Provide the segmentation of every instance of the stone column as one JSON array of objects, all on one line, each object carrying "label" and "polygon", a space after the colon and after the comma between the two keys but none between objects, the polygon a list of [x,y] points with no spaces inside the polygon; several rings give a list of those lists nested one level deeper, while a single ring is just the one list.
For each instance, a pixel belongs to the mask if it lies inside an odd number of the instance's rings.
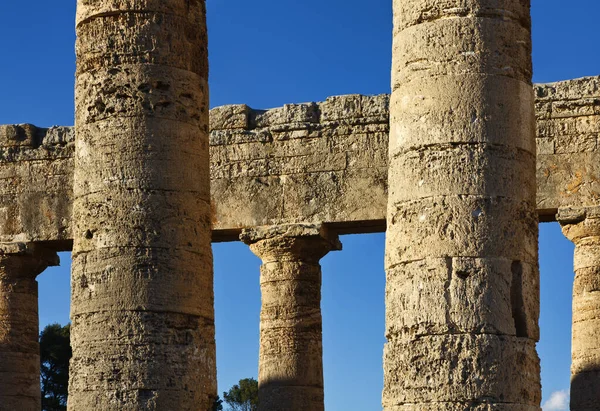
[{"label": "stone column", "polygon": [[73,246],[71,327],[73,352],[69,388],[69,410],[208,410],[216,394],[216,379],[208,148],[208,125],[207,44],[204,0],[77,0],[76,128],[73,221]]},{"label": "stone column", "polygon": [[582,209],[567,209],[559,210],[557,217],[562,226],[563,233],[575,244],[574,265],[575,275],[573,293],[571,388],[570,411],[588,411],[597,410],[600,405],[600,207]]},{"label": "stone column", "polygon": [[389,172],[386,253],[386,344],[384,352],[384,379],[383,404],[385,411],[416,410],[538,410],[541,397],[539,360],[534,347],[538,339],[539,289],[537,238],[535,152],[529,0],[394,0],[392,94],[390,107]]},{"label": "stone column", "polygon": [[39,411],[41,407],[39,335],[38,300],[38,286],[36,278],[46,267],[59,264],[58,255],[31,244],[12,243],[10,244],[0,244],[0,411]]},{"label": "stone column", "polygon": [[244,230],[240,237],[262,261],[260,282],[262,295],[262,305],[260,323],[259,388],[259,411],[324,411],[322,348],[321,285],[321,268],[318,261],[331,250],[341,250],[341,244],[336,236],[328,232],[323,226],[309,225],[282,225]]}]

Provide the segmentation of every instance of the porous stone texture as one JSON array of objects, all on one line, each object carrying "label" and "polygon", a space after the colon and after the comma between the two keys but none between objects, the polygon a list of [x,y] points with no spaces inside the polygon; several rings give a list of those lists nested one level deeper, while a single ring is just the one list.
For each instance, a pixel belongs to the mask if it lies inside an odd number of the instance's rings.
[{"label": "porous stone texture", "polygon": [[600,205],[600,145],[598,141],[600,137],[600,77],[589,77],[567,81],[535,85],[537,122],[537,208],[543,220],[553,219],[557,209],[573,207],[592,207]]},{"label": "porous stone texture", "polygon": [[40,361],[38,337],[39,326],[38,309],[38,285],[35,277],[50,265],[58,265],[58,257],[56,253],[31,244],[20,243],[0,244],[0,411],[39,411],[41,407],[40,374]]},{"label": "porous stone texture", "polygon": [[71,332],[73,355],[70,374],[68,410],[209,410],[216,395],[216,379],[210,214],[207,59],[205,4],[204,0],[79,0],[77,6],[77,39],[75,172],[74,176]]},{"label": "porous stone texture", "polygon": [[563,232],[575,245],[574,265],[575,275],[573,291],[572,349],[570,411],[588,411],[597,410],[600,405],[600,252],[600,207],[563,209],[559,210],[558,219],[562,226]]},{"label": "porous stone texture", "polygon": [[[382,231],[387,192],[387,161],[386,156],[387,144],[389,95],[373,96],[349,95],[329,98],[321,103],[292,104],[269,110],[254,110],[244,105],[218,107],[211,111],[211,182],[214,214],[215,240],[231,239],[229,231],[238,236],[236,228],[293,223],[317,223],[326,221],[340,230],[357,232]],[[367,198],[370,206],[364,207]]]},{"label": "porous stone texture", "polygon": [[535,211],[535,125],[531,70],[530,10],[528,1],[465,0],[395,0],[392,82],[390,117],[388,195],[386,251],[386,343],[384,353],[384,380],[383,405],[385,410],[539,410],[541,395],[539,360],[534,347],[538,339],[539,285],[537,254],[537,217]]},{"label": "porous stone texture", "polygon": [[319,260],[331,250],[341,250],[341,245],[338,238],[321,225],[302,224],[259,227],[243,231],[240,237],[262,261],[260,280],[262,296],[262,304],[260,321],[259,388],[259,411],[324,411],[322,348],[321,285],[321,269]]},{"label": "porous stone texture", "polygon": [[74,129],[70,127],[39,128],[29,124],[19,125],[0,125],[0,242],[53,242],[53,247],[63,250],[70,249],[73,175]]},{"label": "porous stone texture", "polygon": [[[210,111],[211,132],[210,137],[213,241],[236,241],[242,228],[287,223],[327,222],[340,233],[384,232],[387,197],[387,179],[389,119],[389,95],[373,96],[348,95],[332,97],[323,102],[288,105],[270,110],[256,110],[243,105],[217,107]],[[69,127],[42,129],[29,125],[0,126],[0,241],[42,241],[59,250],[71,250],[71,223],[74,129]],[[535,85],[537,125],[537,212],[541,221],[554,221],[558,208],[600,203],[600,189],[595,181],[599,162],[597,141],[600,118],[600,77],[587,77],[555,83]],[[455,148],[456,157],[449,152],[439,154],[457,165],[440,178],[438,185],[442,186],[474,170],[465,153]],[[501,190],[514,177],[520,186],[528,187],[532,182],[519,173],[511,175],[489,175]],[[499,152],[499,158],[494,160],[497,167],[505,168],[512,160]],[[404,159],[406,168],[420,162],[417,155]],[[431,190],[428,186],[417,185],[405,194],[408,198],[417,190]]]}]

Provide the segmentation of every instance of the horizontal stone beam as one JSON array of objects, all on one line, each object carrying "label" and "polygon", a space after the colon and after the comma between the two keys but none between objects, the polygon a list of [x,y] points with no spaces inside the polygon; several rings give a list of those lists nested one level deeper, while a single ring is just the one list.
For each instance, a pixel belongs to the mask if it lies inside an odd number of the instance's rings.
[{"label": "horizontal stone beam", "polygon": [[387,166],[388,110],[389,97],[385,95],[371,97],[352,95],[328,98],[325,102],[291,105],[265,111],[253,110],[244,105],[219,107],[211,110],[211,184],[215,229],[236,230],[240,228],[267,225],[326,222],[351,231],[383,231],[387,198]]},{"label": "horizontal stone beam", "polygon": [[572,80],[535,86],[537,127],[537,208],[542,219],[553,221],[558,208],[591,207],[600,205],[600,117],[600,77],[589,77]]},{"label": "horizontal stone beam", "polygon": [[57,249],[70,249],[71,229],[72,189],[74,162],[74,129],[70,127],[56,127],[45,129],[26,124],[0,126],[0,242],[52,242]]},{"label": "horizontal stone beam", "polygon": [[[349,95],[328,98],[325,102],[287,105],[269,110],[255,110],[243,105],[217,107],[210,112],[211,140],[211,173],[214,241],[236,240],[242,229],[258,226],[303,223],[328,223],[340,233],[356,233],[384,231],[387,188],[388,96]],[[56,249],[70,249],[70,232],[74,139],[73,129],[66,127],[43,129],[28,125],[0,126],[0,242],[51,242]],[[600,134],[600,76],[535,86],[538,140],[537,183],[538,187],[537,206],[541,221],[554,221],[557,208],[600,206],[600,163],[598,138]]]}]

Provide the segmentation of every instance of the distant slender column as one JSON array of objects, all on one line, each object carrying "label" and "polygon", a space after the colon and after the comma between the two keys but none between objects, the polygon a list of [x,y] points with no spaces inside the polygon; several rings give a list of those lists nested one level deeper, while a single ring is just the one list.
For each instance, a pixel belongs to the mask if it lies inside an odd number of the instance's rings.
[{"label": "distant slender column", "polygon": [[588,208],[586,209],[568,209],[560,210],[557,217],[562,226],[563,232],[575,245],[574,265],[575,275],[573,291],[572,316],[572,351],[570,411],[591,411],[600,409],[600,208]]},{"label": "distant slender column", "polygon": [[262,261],[261,278],[262,305],[260,327],[259,390],[259,411],[318,411],[324,408],[322,350],[322,321],[320,304],[321,296],[321,268],[318,261],[331,250],[341,250],[341,245],[337,237],[327,232],[324,227],[312,225],[283,225],[245,230],[240,237]]},{"label": "distant slender column", "polygon": [[386,247],[386,335],[383,401],[385,411],[416,410],[538,410],[541,397],[539,360],[535,348],[538,337],[539,289],[537,235],[534,119],[531,56],[530,11],[529,0],[394,0],[392,95],[390,103],[389,178]]},{"label": "distant slender column", "polygon": [[216,376],[208,146],[208,83],[207,38],[204,0],[77,0],[76,127],[73,217],[73,244],[71,327],[72,349],[68,410],[210,410],[216,394]]},{"label": "distant slender column", "polygon": [[58,265],[58,257],[56,253],[23,244],[15,243],[11,244],[0,244],[0,411],[39,411],[41,407],[39,335],[38,299],[38,285],[35,277],[50,265]]}]

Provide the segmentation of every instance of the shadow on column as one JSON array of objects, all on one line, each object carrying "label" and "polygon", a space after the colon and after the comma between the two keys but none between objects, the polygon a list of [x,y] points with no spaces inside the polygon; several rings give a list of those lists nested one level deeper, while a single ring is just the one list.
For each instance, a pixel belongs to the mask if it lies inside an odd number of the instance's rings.
[{"label": "shadow on column", "polygon": [[308,385],[297,386],[294,379],[271,379],[259,382],[259,403],[261,409],[265,409],[283,411],[294,411],[301,410],[312,411],[309,404],[318,404],[323,402],[323,386],[306,386]]},{"label": "shadow on column", "polygon": [[600,381],[600,363],[592,366],[588,366],[574,373],[571,382],[571,390],[570,411],[598,411],[600,408],[600,388],[598,385],[598,381]]}]

